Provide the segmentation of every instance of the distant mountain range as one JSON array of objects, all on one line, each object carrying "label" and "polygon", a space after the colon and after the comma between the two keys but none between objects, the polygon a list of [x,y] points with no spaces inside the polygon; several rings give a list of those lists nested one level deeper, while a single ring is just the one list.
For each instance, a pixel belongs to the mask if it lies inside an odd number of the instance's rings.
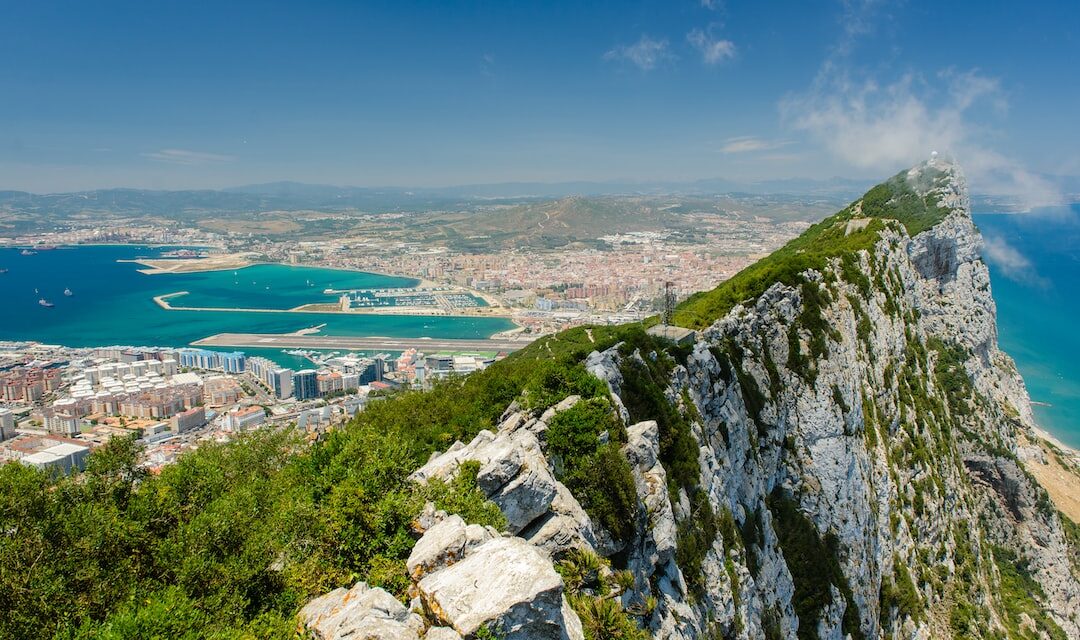
[{"label": "distant mountain range", "polygon": [[[119,216],[158,216],[176,220],[195,220],[212,213],[217,215],[248,214],[270,211],[419,211],[456,208],[481,202],[523,202],[578,196],[699,196],[729,194],[747,196],[779,194],[840,200],[854,199],[871,185],[867,181],[836,178],[826,180],[790,179],[745,182],[717,178],[686,182],[659,181],[647,182],[518,182],[418,188],[400,187],[358,187],[315,184],[286,181],[238,186],[217,190],[157,190],[118,188],[65,193],[37,194],[21,191],[0,191],[0,222],[32,219],[43,222],[98,212]],[[1007,209],[1016,207],[1006,198],[974,195],[975,207]],[[1080,178],[1052,177],[1063,193],[1080,194]]]},{"label": "distant mountain range", "polygon": [[535,183],[523,182],[416,188],[400,187],[356,187],[313,184],[287,181],[238,186],[217,190],[156,190],[117,188],[65,193],[37,194],[20,191],[0,191],[0,209],[34,211],[61,215],[89,210],[136,211],[148,214],[174,214],[187,210],[199,211],[246,212],[265,210],[321,209],[414,209],[480,200],[516,200],[560,198],[568,196],[633,195],[702,195],[736,193],[755,194],[840,195],[849,194],[853,197],[864,190],[868,183],[837,178],[823,181],[793,179],[756,182],[740,182],[721,179],[702,180],[691,182],[585,182]]}]

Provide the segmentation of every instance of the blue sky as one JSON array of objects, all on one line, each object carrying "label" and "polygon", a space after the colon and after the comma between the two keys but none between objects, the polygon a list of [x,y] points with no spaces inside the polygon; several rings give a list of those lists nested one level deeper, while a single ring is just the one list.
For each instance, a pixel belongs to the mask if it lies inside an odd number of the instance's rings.
[{"label": "blue sky", "polygon": [[1035,173],[1080,175],[1080,88],[1073,65],[1080,56],[1080,2],[1051,2],[1004,8],[996,3],[859,0],[780,3],[709,0],[622,2],[311,2],[4,2],[0,27],[0,188],[52,191],[117,186],[164,188],[216,187],[285,179],[335,184],[428,186],[512,181],[753,179],[886,176],[935,150],[956,154],[980,190],[1037,192],[1046,188]]}]

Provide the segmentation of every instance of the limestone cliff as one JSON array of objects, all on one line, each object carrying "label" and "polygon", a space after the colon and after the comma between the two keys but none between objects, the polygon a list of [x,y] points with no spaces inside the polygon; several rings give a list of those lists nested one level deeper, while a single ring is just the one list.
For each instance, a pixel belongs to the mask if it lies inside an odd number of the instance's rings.
[{"label": "limestone cliff", "polygon": [[[411,637],[447,633],[476,637],[480,628],[499,637],[632,637],[630,627],[597,626],[601,614],[619,614],[642,634],[658,638],[925,638],[970,637],[1080,638],[1080,587],[1060,521],[1045,492],[1016,461],[1017,437],[1034,426],[1027,392],[1010,358],[999,350],[988,270],[979,257],[980,236],[971,220],[962,172],[950,162],[934,160],[907,171],[814,229],[814,239],[788,247],[788,264],[802,265],[709,321],[691,345],[627,341],[593,351],[584,364],[607,384],[620,428],[600,432],[600,442],[617,441],[629,467],[637,503],[630,534],[617,535],[613,521],[600,522],[596,497],[577,495],[568,487],[567,460],[552,451],[550,427],[582,401],[573,396],[550,408],[509,407],[500,426],[435,457],[413,475],[417,482],[456,475],[466,460],[478,462],[477,485],[502,509],[510,525],[507,535],[479,530],[470,538],[462,521],[448,526],[445,514],[417,528],[425,532],[409,561],[416,597],[411,614],[403,607],[391,616]],[[499,574],[516,552],[524,568],[511,579]],[[469,614],[489,594],[483,616]]]}]

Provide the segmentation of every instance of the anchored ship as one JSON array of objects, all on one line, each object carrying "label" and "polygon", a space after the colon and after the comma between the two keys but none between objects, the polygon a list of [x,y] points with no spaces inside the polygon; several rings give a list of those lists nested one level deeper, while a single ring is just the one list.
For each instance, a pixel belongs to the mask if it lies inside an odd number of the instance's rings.
[{"label": "anchored ship", "polygon": [[41,306],[49,308],[54,307],[55,305],[44,298],[40,298],[38,302]]}]

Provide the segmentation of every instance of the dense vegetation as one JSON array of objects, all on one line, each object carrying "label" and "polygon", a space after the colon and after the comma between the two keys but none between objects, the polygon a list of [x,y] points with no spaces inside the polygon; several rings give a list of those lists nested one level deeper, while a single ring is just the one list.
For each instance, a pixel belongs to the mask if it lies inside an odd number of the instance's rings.
[{"label": "dense vegetation", "polygon": [[[563,478],[595,517],[618,535],[625,535],[636,501],[627,463],[617,449],[626,431],[612,416],[605,386],[580,364],[587,353],[626,340],[648,345],[649,339],[640,327],[574,329],[539,341],[485,371],[441,383],[429,392],[403,392],[374,403],[352,423],[311,444],[290,430],[253,434],[230,444],[202,446],[155,476],[146,476],[136,464],[138,445],[123,439],[92,455],[86,472],[74,478],[54,478],[22,465],[0,466],[0,587],[7,603],[0,619],[0,637],[182,637],[188,634],[225,637],[292,637],[295,611],[309,598],[361,579],[403,596],[408,584],[403,563],[416,540],[409,524],[428,500],[473,522],[504,526],[501,514],[475,487],[475,468],[468,469],[449,485],[436,482],[420,488],[406,478],[434,452],[496,425],[505,408],[517,398],[531,407],[544,408],[574,393],[586,401],[552,425],[564,457]],[[601,432],[608,431],[608,445],[599,441]]]},{"label": "dense vegetation", "polygon": [[[834,215],[819,222],[778,250],[741,271],[712,290],[692,295],[678,306],[674,319],[675,324],[692,328],[705,328],[730,311],[735,305],[756,299],[776,282],[798,287],[802,284],[801,273],[808,269],[822,270],[830,259],[871,248],[889,220],[901,222],[909,235],[914,235],[942,220],[949,211],[939,206],[936,195],[919,196],[908,183],[905,172],[870,190],[863,198]],[[940,175],[932,173],[928,179],[936,179]]]}]

